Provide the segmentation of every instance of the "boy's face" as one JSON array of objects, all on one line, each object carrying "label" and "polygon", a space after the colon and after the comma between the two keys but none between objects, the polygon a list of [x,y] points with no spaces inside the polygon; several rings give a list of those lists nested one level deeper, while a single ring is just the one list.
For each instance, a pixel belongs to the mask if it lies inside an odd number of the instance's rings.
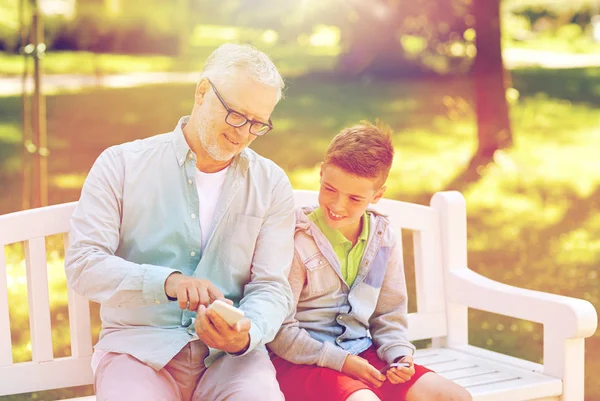
[{"label": "boy's face", "polygon": [[369,204],[377,202],[383,195],[386,188],[378,185],[379,178],[369,178],[361,177],[351,174],[337,166],[330,164],[321,164],[321,182],[319,194],[319,204],[324,213],[327,223],[331,228],[343,231],[357,229],[360,223],[361,218]]}]

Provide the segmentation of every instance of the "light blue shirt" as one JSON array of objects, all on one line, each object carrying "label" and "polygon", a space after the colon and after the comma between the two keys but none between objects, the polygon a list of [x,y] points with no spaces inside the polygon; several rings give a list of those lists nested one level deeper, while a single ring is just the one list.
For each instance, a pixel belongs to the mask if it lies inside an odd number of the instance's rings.
[{"label": "light blue shirt", "polygon": [[[209,280],[240,307],[251,321],[249,352],[271,341],[290,310],[292,302],[291,290],[287,279],[293,255],[294,207],[292,188],[283,170],[269,160],[246,148],[230,165],[214,216],[214,230],[203,253],[201,249],[201,230],[198,218],[199,204],[195,181],[196,157],[187,144],[181,128],[184,116],[173,132],[112,147],[103,152],[92,167],[83,187],[80,200],[71,220],[70,245],[65,258],[65,267],[69,285],[77,292],[101,304],[102,331],[95,349],[129,354],[158,370],[168,363],[194,336],[193,320],[195,313],[179,309],[178,304],[167,299],[164,289],[165,279],[174,271]],[[223,352],[213,349],[205,362],[208,367]]]}]

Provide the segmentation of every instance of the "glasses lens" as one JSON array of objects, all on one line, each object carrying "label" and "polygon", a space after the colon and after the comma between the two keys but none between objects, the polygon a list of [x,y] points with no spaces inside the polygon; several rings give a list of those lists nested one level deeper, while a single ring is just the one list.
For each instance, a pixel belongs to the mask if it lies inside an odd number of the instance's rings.
[{"label": "glasses lens", "polygon": [[233,111],[228,114],[226,118],[226,122],[231,125],[237,127],[239,127],[245,124],[247,120],[246,117],[236,112]]},{"label": "glasses lens", "polygon": [[253,123],[250,127],[250,133],[251,133],[255,135],[263,135],[265,134],[271,129],[269,125],[262,123]]}]

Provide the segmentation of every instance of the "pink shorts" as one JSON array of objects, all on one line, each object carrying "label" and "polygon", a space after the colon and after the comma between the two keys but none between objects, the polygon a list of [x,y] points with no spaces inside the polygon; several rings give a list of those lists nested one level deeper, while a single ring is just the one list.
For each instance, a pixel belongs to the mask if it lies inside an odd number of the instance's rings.
[{"label": "pink shorts", "polygon": [[[273,361],[281,391],[284,393],[286,401],[304,401],[317,400],[342,401],[346,399],[353,393],[359,390],[366,389],[370,390],[378,396],[382,401],[404,401],[407,391],[422,375],[432,371],[415,363],[415,373],[409,381],[401,384],[392,384],[386,380],[380,388],[374,388],[341,372],[328,368],[311,365],[299,365],[291,363],[277,356]],[[387,364],[377,356],[376,349],[372,346],[359,355],[371,363],[375,368],[380,369]]]}]

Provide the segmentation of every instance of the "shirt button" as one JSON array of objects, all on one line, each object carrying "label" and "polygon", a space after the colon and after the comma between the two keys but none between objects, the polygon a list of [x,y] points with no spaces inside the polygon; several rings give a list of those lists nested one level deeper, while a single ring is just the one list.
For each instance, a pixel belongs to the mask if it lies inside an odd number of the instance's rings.
[{"label": "shirt button", "polygon": [[193,154],[191,153],[192,152],[188,153],[188,158],[191,159],[193,158]]},{"label": "shirt button", "polygon": [[195,251],[191,251],[190,254],[190,256],[194,257],[196,254],[196,252]]},{"label": "shirt button", "polygon": [[196,217],[196,216],[193,212],[191,215],[192,220],[193,219],[197,218]]},{"label": "shirt button", "polygon": [[190,179],[188,179],[188,183],[191,184],[192,184],[192,180]]},{"label": "shirt button", "polygon": [[343,320],[343,316],[337,316],[337,320],[339,321]]},{"label": "shirt button", "polygon": [[155,298],[154,302],[156,303],[154,304],[160,304],[160,301],[159,300]]},{"label": "shirt button", "polygon": [[318,264],[321,265],[323,264],[323,261],[321,260],[319,260]]},{"label": "shirt button", "polygon": [[342,340],[340,338],[336,338],[336,343],[339,343],[337,344],[341,343]]}]

